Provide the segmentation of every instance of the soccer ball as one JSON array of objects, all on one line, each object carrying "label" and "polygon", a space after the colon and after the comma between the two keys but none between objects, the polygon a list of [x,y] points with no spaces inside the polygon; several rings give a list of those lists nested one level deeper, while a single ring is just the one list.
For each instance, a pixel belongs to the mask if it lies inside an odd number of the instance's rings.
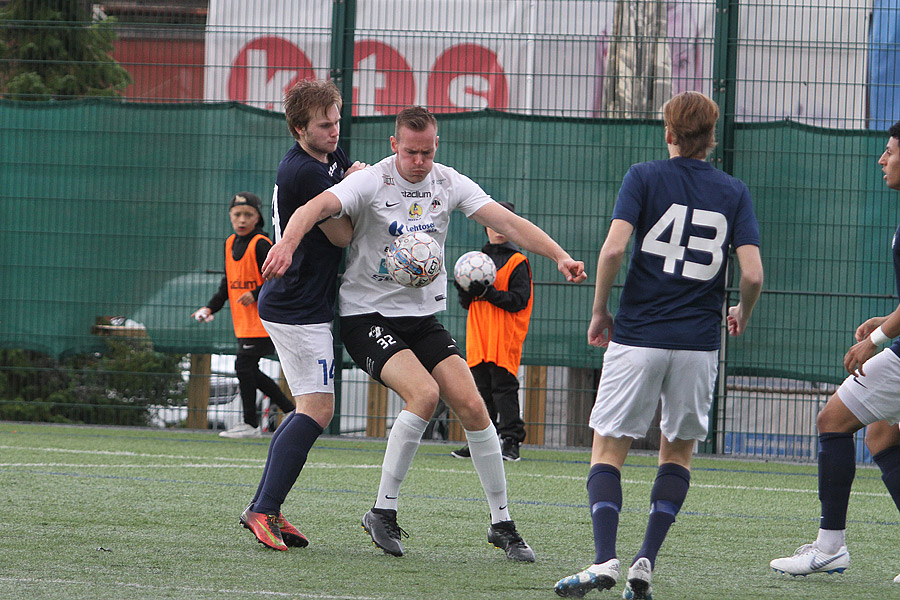
[{"label": "soccer ball", "polygon": [[443,263],[443,252],[439,243],[426,233],[416,232],[402,235],[396,238],[389,247],[385,259],[385,265],[388,272],[396,282],[405,287],[419,288],[427,285],[436,279],[441,272]]},{"label": "soccer ball", "polygon": [[462,255],[455,264],[454,271],[454,276],[456,281],[464,290],[468,291],[470,285],[473,281],[477,281],[483,284],[487,287],[494,283],[496,275],[496,266],[490,257],[485,253],[478,251],[471,251]]}]

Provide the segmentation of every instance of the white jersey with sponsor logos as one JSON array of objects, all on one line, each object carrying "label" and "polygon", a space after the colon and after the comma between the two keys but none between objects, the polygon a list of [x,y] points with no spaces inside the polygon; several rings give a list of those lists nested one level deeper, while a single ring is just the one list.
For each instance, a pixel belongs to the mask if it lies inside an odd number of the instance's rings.
[{"label": "white jersey with sponsor logos", "polygon": [[329,189],[341,200],[342,215],[350,215],[354,231],[348,254],[346,270],[339,292],[339,311],[342,316],[346,316],[376,312],[388,317],[429,315],[446,309],[447,265],[442,266],[441,274],[430,284],[421,288],[407,288],[396,283],[386,271],[384,259],[387,249],[397,236],[412,232],[426,232],[444,248],[452,210],[460,210],[467,218],[484,205],[494,201],[475,182],[449,167],[435,162],[431,172],[422,182],[414,184],[403,179],[396,170],[394,154],[361,171],[353,174]]}]

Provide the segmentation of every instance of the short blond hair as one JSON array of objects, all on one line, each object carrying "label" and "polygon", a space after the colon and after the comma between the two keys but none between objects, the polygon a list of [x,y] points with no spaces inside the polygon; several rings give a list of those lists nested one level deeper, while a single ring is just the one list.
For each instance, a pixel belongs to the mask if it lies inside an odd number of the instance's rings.
[{"label": "short blond hair", "polygon": [[395,120],[395,137],[399,137],[399,130],[404,127],[416,132],[424,131],[430,126],[434,126],[437,130],[437,121],[434,115],[422,106],[411,106],[402,110],[397,116]]},{"label": "short blond hair", "polygon": [[340,111],[342,104],[342,100],[340,92],[336,85],[331,81],[308,79],[299,82],[290,88],[285,94],[283,102],[286,120],[292,137],[297,138],[297,131],[305,128],[320,110],[324,114],[332,105],[336,105]]},{"label": "short blond hair", "polygon": [[700,92],[688,91],[675,96],[665,103],[663,107],[664,124],[672,135],[682,157],[705,159],[708,153],[716,146],[715,137],[715,126],[719,116],[719,108],[715,102]]}]

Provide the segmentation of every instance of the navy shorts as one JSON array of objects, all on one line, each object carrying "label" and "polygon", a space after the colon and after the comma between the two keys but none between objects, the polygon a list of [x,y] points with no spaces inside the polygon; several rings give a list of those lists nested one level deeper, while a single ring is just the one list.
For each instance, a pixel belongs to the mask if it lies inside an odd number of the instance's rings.
[{"label": "navy shorts", "polygon": [[432,315],[421,317],[386,317],[376,313],[341,317],[340,335],[341,340],[354,362],[374,379],[382,383],[381,372],[384,365],[391,357],[401,350],[410,349],[426,369],[430,372],[442,361],[452,355],[463,356],[456,342],[439,321]]}]

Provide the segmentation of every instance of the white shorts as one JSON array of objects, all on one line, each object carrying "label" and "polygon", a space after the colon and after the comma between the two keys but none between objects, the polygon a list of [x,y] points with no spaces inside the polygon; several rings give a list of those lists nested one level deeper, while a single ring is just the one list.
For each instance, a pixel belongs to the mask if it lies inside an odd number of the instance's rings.
[{"label": "white shorts", "polygon": [[331,322],[315,324],[299,325],[276,323],[262,320],[263,325],[274,343],[286,379],[293,397],[314,393],[334,393],[334,354]]},{"label": "white shorts", "polygon": [[655,415],[657,405],[661,401],[661,430],[667,440],[705,440],[708,430],[708,418],[718,366],[718,351],[676,350],[628,346],[611,342],[604,356],[601,379],[589,424],[601,436],[641,438],[645,436]]},{"label": "white shorts", "polygon": [[858,377],[851,375],[846,378],[836,392],[845,406],[865,425],[881,420],[885,420],[892,424],[900,423],[900,358],[891,349],[885,349],[865,362],[863,366],[866,375]]}]

